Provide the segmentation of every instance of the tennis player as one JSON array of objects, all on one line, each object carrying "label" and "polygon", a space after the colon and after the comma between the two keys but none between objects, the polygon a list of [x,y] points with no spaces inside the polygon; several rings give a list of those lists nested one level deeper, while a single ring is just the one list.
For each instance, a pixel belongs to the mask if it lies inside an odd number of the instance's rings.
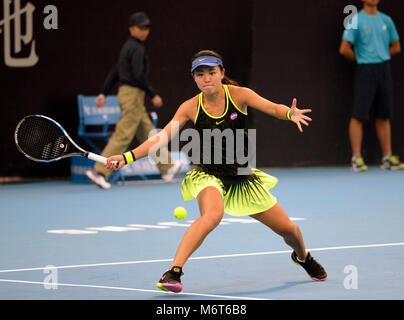
[{"label": "tennis player", "polygon": [[[282,237],[293,250],[291,257],[294,262],[303,267],[313,280],[324,281],[327,277],[326,271],[306,250],[300,229],[288,216],[276,199],[268,190],[276,185],[278,179],[239,161],[236,156],[229,160],[229,154],[237,155],[237,152],[227,153],[229,148],[234,148],[234,144],[223,138],[226,142],[222,147],[224,161],[219,164],[213,163],[206,152],[201,152],[201,162],[187,173],[182,183],[182,192],[184,200],[198,199],[200,217],[192,223],[184,235],[177,250],[174,260],[168,271],[164,273],[156,286],[164,291],[179,292],[183,289],[181,282],[182,268],[190,256],[202,243],[207,235],[218,226],[225,212],[234,216],[250,216],[267,226]],[[106,166],[113,169],[118,169],[131,162],[146,156],[152,148],[157,149],[168,143],[169,137],[175,136],[188,120],[193,121],[196,129],[201,135],[201,151],[204,143],[203,130],[218,129],[222,132],[229,129],[234,132],[240,129],[244,130],[244,138],[248,141],[246,125],[248,114],[247,106],[251,107],[282,120],[290,120],[296,124],[300,132],[303,132],[302,124],[307,126],[311,118],[304,114],[311,112],[310,108],[301,110],[296,107],[297,102],[294,98],[291,108],[267,100],[248,88],[239,86],[226,76],[221,56],[213,51],[205,50],[196,54],[192,61],[191,74],[201,93],[181,104],[172,119],[162,131],[136,148],[123,154],[109,157]],[[116,168],[110,161],[119,161]]]}]

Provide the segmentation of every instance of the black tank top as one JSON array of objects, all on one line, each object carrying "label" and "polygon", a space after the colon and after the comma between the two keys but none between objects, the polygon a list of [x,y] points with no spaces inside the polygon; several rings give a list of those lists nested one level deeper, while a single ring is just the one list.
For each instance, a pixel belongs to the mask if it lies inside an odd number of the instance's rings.
[{"label": "black tank top", "polygon": [[[233,101],[230,95],[227,85],[223,85],[225,92],[225,109],[223,114],[217,117],[208,114],[203,105],[203,93],[199,93],[199,98],[196,117],[194,122],[195,126],[199,133],[200,141],[200,162],[197,166],[197,169],[213,175],[219,178],[232,177],[246,178],[253,173],[248,166],[248,143],[247,114],[238,108]],[[239,168],[247,169],[248,175],[244,173],[241,177],[238,173]]]}]

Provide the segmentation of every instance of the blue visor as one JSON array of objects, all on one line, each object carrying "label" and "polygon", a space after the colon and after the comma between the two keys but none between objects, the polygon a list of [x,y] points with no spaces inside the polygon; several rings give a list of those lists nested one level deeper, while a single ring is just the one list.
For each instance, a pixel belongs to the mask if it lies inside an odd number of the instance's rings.
[{"label": "blue visor", "polygon": [[223,64],[222,60],[216,57],[212,56],[201,56],[192,61],[191,73],[197,68],[200,66],[207,66],[211,67],[220,66],[218,65],[223,66]]}]

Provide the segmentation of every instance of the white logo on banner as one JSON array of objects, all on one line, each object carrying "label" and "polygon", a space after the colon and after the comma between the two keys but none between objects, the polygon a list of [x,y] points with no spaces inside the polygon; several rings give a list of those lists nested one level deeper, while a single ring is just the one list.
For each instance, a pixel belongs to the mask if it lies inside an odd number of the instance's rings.
[{"label": "white logo on banner", "polygon": [[[0,34],[4,34],[3,38],[4,42],[4,61],[6,66],[11,67],[31,67],[37,64],[39,58],[36,52],[35,41],[33,38],[33,14],[35,10],[35,6],[29,2],[21,9],[21,0],[3,0],[3,18],[0,22]],[[49,15],[44,18],[43,26],[47,30],[58,29],[58,15],[57,8],[52,5],[47,5],[43,12]],[[23,46],[27,46],[29,50],[29,55],[24,57],[22,54]],[[22,30],[22,26],[26,27]],[[11,6],[13,10],[11,13]]]},{"label": "white logo on banner", "polygon": [[[0,33],[4,33],[4,56],[5,64],[10,67],[30,67],[35,65],[39,59],[35,51],[35,40],[33,40],[33,13],[35,9],[34,5],[28,2],[24,8],[21,8],[21,4],[20,0],[3,0],[3,8],[4,18],[0,22]],[[30,54],[26,57],[14,57],[22,51],[22,44],[26,45],[30,45]],[[11,39],[11,22],[14,21],[14,40]],[[25,29],[22,33],[22,19],[25,18]],[[14,6],[14,10],[12,14],[10,14],[10,7],[13,2]],[[12,43],[14,43],[14,48],[10,48]]]},{"label": "white logo on banner", "polygon": [[354,29],[354,30],[358,29],[358,11],[355,5],[348,5],[344,7],[344,13],[346,14],[350,13],[349,14],[344,20],[343,24],[345,29]]}]

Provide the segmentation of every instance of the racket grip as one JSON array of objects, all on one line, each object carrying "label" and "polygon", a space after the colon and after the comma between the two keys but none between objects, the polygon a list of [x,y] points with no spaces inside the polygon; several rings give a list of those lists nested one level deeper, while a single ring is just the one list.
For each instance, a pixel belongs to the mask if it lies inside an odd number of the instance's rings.
[{"label": "racket grip", "polygon": [[95,161],[100,163],[105,164],[107,163],[107,158],[104,157],[93,153],[91,152],[90,151],[87,155],[87,159],[88,158]]},{"label": "racket grip", "polygon": [[[87,155],[87,159],[88,158],[97,162],[101,163],[105,165],[107,162],[107,158],[104,157],[97,154],[95,154],[91,152],[90,151]],[[112,161],[112,163],[116,165],[119,163],[116,161]]]}]

